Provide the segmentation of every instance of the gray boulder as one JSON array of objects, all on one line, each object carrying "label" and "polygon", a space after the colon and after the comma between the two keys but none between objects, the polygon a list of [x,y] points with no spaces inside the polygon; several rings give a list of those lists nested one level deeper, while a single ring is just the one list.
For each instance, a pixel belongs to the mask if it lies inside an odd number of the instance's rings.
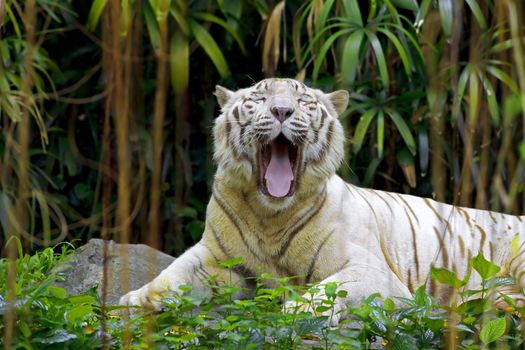
[{"label": "gray boulder", "polygon": [[[92,239],[85,245],[80,247],[65,261],[54,268],[51,273],[60,277],[56,285],[65,289],[70,296],[82,293],[95,286],[101,298],[105,287],[106,292],[106,305],[117,305],[120,297],[129,291],[139,288],[149,282],[171,263],[175,258],[143,244],[119,244],[112,241],[107,241],[99,239]],[[104,259],[105,253],[106,257],[106,278],[104,278]],[[103,252],[107,248],[107,253]]]}]

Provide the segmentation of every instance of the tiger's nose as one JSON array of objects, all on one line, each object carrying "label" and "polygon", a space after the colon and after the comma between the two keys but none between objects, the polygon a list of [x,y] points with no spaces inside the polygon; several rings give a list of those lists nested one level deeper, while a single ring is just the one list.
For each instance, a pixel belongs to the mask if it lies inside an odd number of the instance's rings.
[{"label": "tiger's nose", "polygon": [[294,108],[290,106],[279,105],[275,105],[270,108],[271,113],[275,116],[274,117],[282,123],[293,114],[294,110]]}]

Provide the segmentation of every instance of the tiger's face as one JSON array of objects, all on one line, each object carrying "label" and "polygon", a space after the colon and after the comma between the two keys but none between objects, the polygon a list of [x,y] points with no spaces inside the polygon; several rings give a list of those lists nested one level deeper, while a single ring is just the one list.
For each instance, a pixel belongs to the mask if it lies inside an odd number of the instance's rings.
[{"label": "tiger's face", "polygon": [[249,88],[239,90],[234,92],[218,86],[215,93],[223,112],[216,120],[214,132],[215,140],[215,159],[218,164],[218,176],[232,178],[236,181],[255,184],[261,196],[266,200],[274,202],[290,200],[299,191],[315,185],[320,185],[337,170],[343,158],[344,134],[337,115],[346,109],[348,101],[348,92],[342,90],[327,94],[319,90],[309,88],[302,83],[292,79],[265,79]]}]

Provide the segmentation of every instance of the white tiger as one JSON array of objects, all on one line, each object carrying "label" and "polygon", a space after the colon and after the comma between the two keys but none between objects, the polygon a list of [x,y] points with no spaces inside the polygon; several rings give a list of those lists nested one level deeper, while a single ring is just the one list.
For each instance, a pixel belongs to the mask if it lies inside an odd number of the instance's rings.
[{"label": "white tiger", "polygon": [[[205,229],[201,241],[183,254],[151,282],[121,298],[121,303],[159,309],[162,291],[175,290],[182,284],[191,284],[196,291],[207,293],[203,280],[213,275],[224,281],[229,280],[229,274],[217,266],[217,262],[234,257],[243,257],[243,264],[235,269],[232,280],[240,286],[250,288],[251,279],[246,279],[260,270],[278,276],[300,276],[292,281],[299,284],[337,282],[348,292],[347,297],[336,299],[336,310],[344,310],[347,304],[358,304],[366,296],[378,292],[383,296],[409,296],[419,286],[426,283],[429,291],[438,298],[447,299],[449,291],[428,278],[432,264],[450,269],[464,277],[471,258],[479,252],[503,268],[500,274],[511,275],[523,286],[525,281],[525,217],[459,207],[408,195],[358,188],[345,182],[335,174],[343,159],[344,133],[337,116],[347,108],[349,93],[342,90],[327,94],[291,79],[265,79],[249,88],[233,92],[218,85],[215,93],[222,111],[214,126],[215,151],[214,158],[218,166],[214,180],[213,194],[207,208]],[[517,286],[504,291],[515,296],[519,295]],[[344,315],[342,311],[332,318],[333,325]],[[480,280],[472,277],[469,285],[478,287]]]}]

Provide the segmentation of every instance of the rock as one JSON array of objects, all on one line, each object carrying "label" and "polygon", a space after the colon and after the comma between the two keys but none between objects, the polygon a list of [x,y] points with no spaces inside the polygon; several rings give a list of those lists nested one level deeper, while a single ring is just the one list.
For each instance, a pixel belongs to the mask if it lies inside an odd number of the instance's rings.
[{"label": "rock", "polygon": [[[99,239],[92,239],[85,245],[80,247],[65,261],[54,268],[51,273],[60,277],[56,285],[65,289],[70,296],[82,293],[96,285],[100,296],[102,297],[103,285],[106,284],[106,305],[117,305],[120,297],[129,291],[139,288],[149,282],[171,263],[175,258],[143,244],[118,244],[113,241],[107,241]],[[104,251],[107,246],[107,277],[104,281]]]}]

